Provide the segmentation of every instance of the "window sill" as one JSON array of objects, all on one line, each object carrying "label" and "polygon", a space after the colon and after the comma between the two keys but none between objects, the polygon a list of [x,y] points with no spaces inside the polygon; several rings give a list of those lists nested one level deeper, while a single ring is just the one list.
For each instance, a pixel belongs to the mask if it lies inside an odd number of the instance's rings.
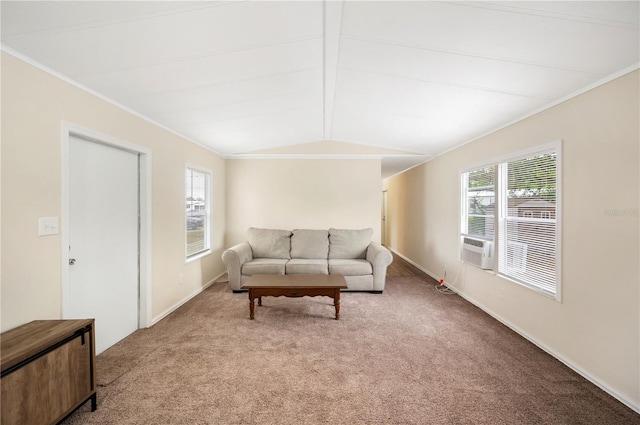
[{"label": "window sill", "polygon": [[211,254],[213,252],[209,249],[196,254],[195,254],[186,258],[185,263],[186,264],[188,264],[195,261],[207,256]]},{"label": "window sill", "polygon": [[545,291],[533,285],[530,285],[511,278],[510,277],[494,271],[495,276],[496,276],[507,281],[515,284],[521,287],[528,289],[533,292],[555,301],[561,303],[561,299],[559,297],[557,293],[555,294]]}]

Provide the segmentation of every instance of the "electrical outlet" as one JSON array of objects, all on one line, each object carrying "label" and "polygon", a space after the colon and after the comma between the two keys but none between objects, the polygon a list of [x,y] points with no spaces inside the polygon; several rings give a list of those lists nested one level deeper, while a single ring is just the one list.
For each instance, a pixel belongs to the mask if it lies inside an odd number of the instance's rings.
[{"label": "electrical outlet", "polygon": [[447,267],[445,264],[443,267],[444,272],[444,276],[446,279],[447,273]]},{"label": "electrical outlet", "polygon": [[181,287],[182,284],[183,286],[184,280],[182,272],[179,276],[179,280],[178,283]]},{"label": "electrical outlet", "polygon": [[498,290],[498,296],[501,298],[503,298],[503,287],[499,287]]}]

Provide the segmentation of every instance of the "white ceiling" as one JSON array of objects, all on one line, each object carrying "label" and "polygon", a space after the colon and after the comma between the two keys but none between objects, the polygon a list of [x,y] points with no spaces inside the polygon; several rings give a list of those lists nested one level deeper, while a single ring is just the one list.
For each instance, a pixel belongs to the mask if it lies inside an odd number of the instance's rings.
[{"label": "white ceiling", "polygon": [[[379,148],[383,156],[384,177],[494,130],[621,71],[638,66],[640,51],[639,1],[516,2],[354,1],[253,1],[183,2],[1,1],[2,44],[5,51],[24,56],[226,157],[273,149],[281,154],[284,147],[328,140]],[[388,148],[407,155],[388,155]]]}]

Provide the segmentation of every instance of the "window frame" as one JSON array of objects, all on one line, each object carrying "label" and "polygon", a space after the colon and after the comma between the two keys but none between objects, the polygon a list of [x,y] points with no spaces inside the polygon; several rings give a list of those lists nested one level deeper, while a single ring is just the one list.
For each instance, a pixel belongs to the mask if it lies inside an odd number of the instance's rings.
[{"label": "window frame", "polygon": [[[184,250],[185,248],[185,263],[189,263],[211,254],[212,226],[211,210],[212,194],[212,171],[205,167],[190,163],[185,163],[183,178],[184,191],[183,209],[184,213],[183,220],[185,235]],[[186,178],[189,171],[199,173],[205,175],[204,202],[204,214],[203,227],[204,245],[202,250],[189,254],[188,241],[188,233],[189,231],[187,222],[188,214],[186,206],[186,201],[190,194],[187,190],[187,185]]]},{"label": "window frame", "polygon": [[[496,186],[497,170],[494,163],[487,163],[475,166],[461,172],[461,200],[462,210],[460,226],[460,234],[466,236],[474,238],[487,240],[493,242],[495,238],[496,218],[497,215],[495,209]],[[491,237],[470,232],[468,224],[469,222],[468,217],[470,216],[469,209],[469,198],[468,181],[469,173],[488,167],[493,167],[494,182],[493,187],[494,207],[493,214],[470,214],[474,217],[491,217],[494,231],[494,235]]]},{"label": "window frame", "polygon": [[[533,290],[537,293],[553,298],[558,302],[562,301],[561,259],[562,255],[562,231],[561,227],[562,209],[561,203],[562,197],[562,140],[553,142],[499,157],[493,160],[474,165],[460,170],[460,198],[461,202],[460,215],[459,258],[462,262],[462,241],[465,236],[475,237],[479,236],[468,233],[467,225],[468,221],[468,173],[494,165],[495,169],[495,205],[493,213],[494,229],[493,238],[484,238],[493,242],[492,249],[495,260],[492,268],[485,270],[507,280]],[[537,155],[545,154],[555,152],[556,158],[556,174],[555,213],[547,212],[550,218],[542,217],[538,218],[530,217],[521,219],[542,222],[555,222],[555,292],[547,291],[540,285],[515,278],[500,271],[500,265],[507,261],[506,250],[501,249],[500,231],[508,223],[505,218],[508,208],[508,189],[506,185],[506,175],[507,163]]]}]

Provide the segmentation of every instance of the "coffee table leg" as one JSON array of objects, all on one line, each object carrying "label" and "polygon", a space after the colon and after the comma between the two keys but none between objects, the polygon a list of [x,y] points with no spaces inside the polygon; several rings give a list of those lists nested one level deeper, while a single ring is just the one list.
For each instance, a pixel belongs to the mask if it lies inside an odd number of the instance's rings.
[{"label": "coffee table leg", "polygon": [[253,289],[249,289],[249,293],[250,309],[250,320],[254,320],[254,309],[255,305],[254,304]]},{"label": "coffee table leg", "polygon": [[336,289],[334,292],[334,303],[336,314],[335,319],[338,320],[339,320],[340,314],[340,289]]}]

